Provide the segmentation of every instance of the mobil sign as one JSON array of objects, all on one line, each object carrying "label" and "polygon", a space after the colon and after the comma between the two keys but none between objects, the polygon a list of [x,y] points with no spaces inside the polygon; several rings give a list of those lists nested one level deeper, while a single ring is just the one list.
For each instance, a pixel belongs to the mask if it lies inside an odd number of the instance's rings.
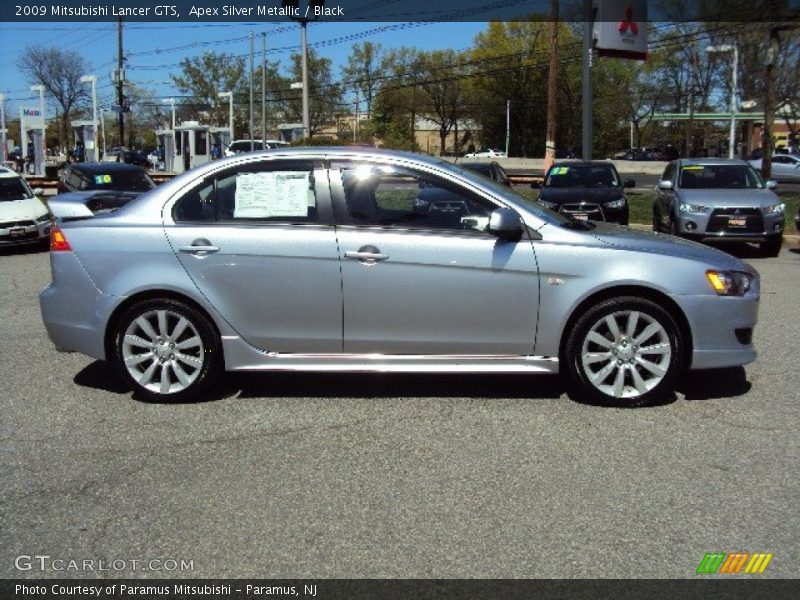
[{"label": "mobil sign", "polygon": [[37,107],[36,108],[26,107],[21,107],[21,114],[27,128],[31,129],[44,127],[44,118],[41,109]]}]

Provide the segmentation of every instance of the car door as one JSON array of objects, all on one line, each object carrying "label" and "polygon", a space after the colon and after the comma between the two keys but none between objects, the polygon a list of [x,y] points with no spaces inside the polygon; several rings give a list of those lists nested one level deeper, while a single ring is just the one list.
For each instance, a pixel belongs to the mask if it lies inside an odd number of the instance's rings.
[{"label": "car door", "polygon": [[490,213],[497,205],[463,184],[421,170],[357,161],[333,162],[330,173],[342,270],[344,352],[419,355],[527,355],[533,352],[538,312],[538,274],[531,240],[504,241],[486,232]]},{"label": "car door", "polygon": [[202,294],[246,341],[263,350],[290,353],[339,353],[342,348],[342,305],[340,268],[326,170],[312,161],[272,159],[228,168],[205,177],[175,202],[167,205],[164,218],[165,231],[179,259]]}]

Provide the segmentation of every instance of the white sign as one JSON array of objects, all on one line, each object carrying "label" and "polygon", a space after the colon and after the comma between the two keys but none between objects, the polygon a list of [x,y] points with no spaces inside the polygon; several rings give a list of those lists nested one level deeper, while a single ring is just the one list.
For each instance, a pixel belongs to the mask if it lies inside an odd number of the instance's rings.
[{"label": "white sign", "polygon": [[598,0],[598,8],[594,28],[594,37],[596,41],[596,48],[600,56],[605,56],[645,60],[647,56],[648,45],[647,40],[647,0]]},{"label": "white sign", "polygon": [[30,129],[42,129],[44,126],[44,118],[40,109],[41,108],[20,107],[21,114],[24,119],[26,127]]},{"label": "white sign", "polygon": [[310,173],[293,171],[283,172],[243,173],[237,175],[234,212],[234,218],[238,218],[307,217],[309,206],[314,206],[315,202],[313,192],[310,188]]}]

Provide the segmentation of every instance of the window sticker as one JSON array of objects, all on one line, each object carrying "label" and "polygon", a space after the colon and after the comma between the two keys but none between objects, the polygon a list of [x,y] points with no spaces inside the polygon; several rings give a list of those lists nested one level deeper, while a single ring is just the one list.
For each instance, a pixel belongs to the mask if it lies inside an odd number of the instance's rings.
[{"label": "window sticker", "polygon": [[686,166],[682,166],[682,170],[686,171],[687,170],[704,170],[704,165],[684,165]]},{"label": "window sticker", "polygon": [[304,217],[308,216],[308,207],[316,205],[311,183],[310,172],[284,172],[244,173],[237,174],[234,213],[234,218]]},{"label": "window sticker", "polygon": [[553,175],[566,175],[569,171],[569,167],[567,166],[562,166],[560,167],[555,167],[551,169],[550,174]]},{"label": "window sticker", "polygon": [[102,175],[94,175],[94,183],[97,185],[106,185],[111,183],[112,179],[110,174],[106,174]]}]

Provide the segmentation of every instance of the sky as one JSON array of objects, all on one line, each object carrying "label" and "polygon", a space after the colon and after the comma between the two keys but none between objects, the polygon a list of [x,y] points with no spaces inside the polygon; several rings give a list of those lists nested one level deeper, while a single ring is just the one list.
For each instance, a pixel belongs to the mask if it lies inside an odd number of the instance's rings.
[{"label": "sky", "polygon": [[[249,53],[248,32],[255,32],[256,65],[260,62],[261,32],[267,32],[267,60],[272,61],[280,60],[282,70],[288,69],[290,53],[299,51],[300,26],[293,23],[196,23],[176,24],[139,22],[124,25],[124,50],[128,60],[127,79],[135,84],[154,90],[157,97],[167,98],[178,93],[170,80],[170,74],[180,72],[176,65],[181,59],[209,50],[245,56]],[[30,83],[15,65],[26,46],[72,48],[83,54],[91,68],[86,74],[96,74],[98,78],[98,104],[103,107],[112,105],[113,87],[110,74],[116,65],[117,47],[117,24],[112,22],[90,22],[86,23],[0,23],[0,37],[4,51],[0,57],[0,92],[6,96],[5,108],[8,119],[19,115],[19,105],[38,107],[38,93],[29,91]],[[332,59],[334,79],[340,79],[340,67],[345,64],[353,44],[367,40],[381,44],[387,49],[409,46],[423,50],[446,49],[462,50],[470,47],[476,34],[486,29],[487,23],[466,22],[412,23],[362,23],[316,22],[308,25],[308,43],[320,54]]]}]

